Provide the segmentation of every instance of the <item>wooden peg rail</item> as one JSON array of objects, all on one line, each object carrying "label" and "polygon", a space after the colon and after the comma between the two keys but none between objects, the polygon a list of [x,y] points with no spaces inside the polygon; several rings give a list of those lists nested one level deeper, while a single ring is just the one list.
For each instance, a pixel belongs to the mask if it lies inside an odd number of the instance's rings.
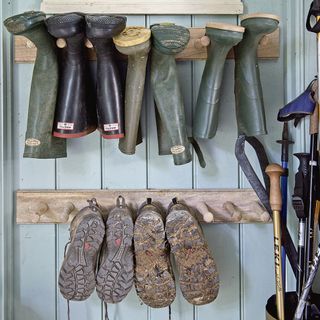
[{"label": "wooden peg rail", "polygon": [[[188,45],[185,50],[180,53],[176,56],[176,59],[181,61],[192,60],[207,60],[207,47],[210,43],[205,35],[205,28],[190,28],[190,40]],[[14,41],[14,58],[16,63],[31,63],[35,61],[36,53],[36,48],[32,42],[23,36],[15,36]],[[279,28],[276,31],[262,38],[262,39],[258,48],[258,57],[264,59],[272,59],[279,58],[280,54],[280,43]],[[94,60],[96,59],[94,50],[92,48],[88,50],[89,59]],[[230,50],[228,57],[230,59],[234,58],[233,50]],[[61,42],[58,42],[58,46],[61,46]]]},{"label": "wooden peg rail", "polygon": [[105,214],[115,206],[116,200],[119,195],[123,196],[130,209],[136,214],[138,207],[149,197],[164,209],[165,211],[174,197],[191,208],[201,222],[208,223],[267,223],[271,222],[270,216],[261,204],[260,204],[256,195],[252,189],[204,190],[186,190],[180,189],[178,190],[87,190],[81,191],[77,190],[41,191],[28,190],[24,191],[17,191],[16,198],[16,220],[18,224],[70,223],[72,219],[78,212],[82,208],[88,205],[86,200],[95,198]]}]

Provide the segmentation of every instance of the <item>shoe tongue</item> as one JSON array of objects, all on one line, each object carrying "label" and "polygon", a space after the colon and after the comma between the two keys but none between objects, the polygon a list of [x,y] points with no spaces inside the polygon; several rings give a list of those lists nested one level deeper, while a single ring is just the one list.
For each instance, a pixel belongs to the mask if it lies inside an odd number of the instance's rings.
[{"label": "shoe tongue", "polygon": [[190,38],[190,34],[188,29],[182,26],[180,26],[170,23],[166,23],[164,24],[160,24],[152,26],[151,30],[153,38],[153,43],[154,47],[163,53],[168,54],[176,54],[180,52],[185,48],[188,43]]},{"label": "shoe tongue", "polygon": [[36,26],[43,23],[46,17],[44,12],[38,11],[30,11],[17,15],[7,18],[4,22],[4,24],[9,32],[14,34],[18,34],[23,32]]}]

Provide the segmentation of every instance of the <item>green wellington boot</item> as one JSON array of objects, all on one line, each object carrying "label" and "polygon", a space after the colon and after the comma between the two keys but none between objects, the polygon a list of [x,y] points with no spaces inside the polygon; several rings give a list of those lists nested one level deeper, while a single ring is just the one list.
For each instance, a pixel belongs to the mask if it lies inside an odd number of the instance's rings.
[{"label": "green wellington boot", "polygon": [[27,126],[25,141],[24,157],[41,159],[66,157],[66,143],[65,139],[57,138],[52,136],[53,123],[57,96],[58,80],[58,66],[55,42],[53,38],[47,31],[44,24],[45,16],[44,12],[37,12],[31,11],[7,18],[4,23],[8,31],[16,35],[23,35],[33,42],[37,48],[37,54],[34,66],[32,80],[29,103]]},{"label": "green wellington boot", "polygon": [[125,137],[119,140],[119,147],[120,151],[126,154],[134,154],[135,152],[137,142],[140,143],[138,139],[138,133],[141,110],[144,88],[146,69],[147,62],[150,49],[150,40],[151,32],[149,29],[142,27],[127,27],[121,34],[113,38],[117,50],[123,54],[128,55],[128,64],[126,81],[125,102]]},{"label": "green wellington boot", "polygon": [[[153,39],[151,70],[151,81],[156,104],[164,130],[161,134],[168,135],[170,142],[170,151],[173,156],[175,165],[182,165],[191,161],[190,144],[188,140],[185,119],[185,114],[183,100],[179,84],[176,64],[175,59],[175,55],[183,50],[187,46],[190,36],[189,31],[187,28],[173,24],[158,24],[151,27]],[[160,137],[159,143],[167,140]],[[159,150],[165,149],[160,146]]]},{"label": "green wellington boot", "polygon": [[208,23],[206,26],[206,35],[211,39],[211,44],[208,49],[208,56],[202,77],[197,100],[193,130],[193,136],[196,138],[202,138],[209,139],[215,136],[218,124],[219,109],[220,103],[220,94],[223,75],[224,66],[227,55],[231,48],[239,43],[243,37],[244,28],[242,27],[224,23]]},{"label": "green wellington boot", "polygon": [[245,29],[244,38],[235,48],[235,86],[236,108],[236,112],[238,127],[238,133],[248,136],[253,136],[267,133],[263,99],[257,55],[257,47],[262,37],[276,30],[280,21],[277,16],[269,14],[251,14],[243,17],[241,24]]}]

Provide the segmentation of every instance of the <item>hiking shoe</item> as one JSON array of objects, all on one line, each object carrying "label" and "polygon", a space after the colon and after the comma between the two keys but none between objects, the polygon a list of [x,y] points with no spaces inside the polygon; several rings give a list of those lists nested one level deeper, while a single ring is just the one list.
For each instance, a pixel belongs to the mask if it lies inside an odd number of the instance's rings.
[{"label": "hiking shoe", "polygon": [[106,303],[117,303],[122,301],[129,292],[133,284],[133,222],[131,212],[125,203],[124,198],[120,196],[117,200],[117,206],[109,213],[106,224],[106,238],[101,252],[101,256],[99,268],[96,279],[96,288],[98,296]]},{"label": "hiking shoe", "polygon": [[172,303],[175,297],[176,293],[174,277],[172,270],[167,242],[165,236],[165,230],[163,218],[160,209],[148,199],[147,203],[143,204],[139,210],[134,229],[135,268],[135,284],[137,293],[141,300],[147,305],[154,308],[160,308],[168,306]]},{"label": "hiking shoe", "polygon": [[176,262],[179,273],[179,278],[180,288],[185,299],[190,303],[194,305],[202,305],[212,302],[217,297],[219,288],[219,279],[216,265],[206,242],[201,228],[195,217],[191,213],[188,207],[177,202],[174,198],[173,202],[169,208],[166,220],[166,235]]},{"label": "hiking shoe", "polygon": [[81,301],[87,299],[91,294],[95,287],[95,274],[97,257],[101,247],[105,232],[105,227],[101,212],[94,198],[93,200],[88,200],[89,205],[81,210],[73,219],[70,226],[70,243],[61,267],[58,280],[60,291],[64,298],[68,300]]}]

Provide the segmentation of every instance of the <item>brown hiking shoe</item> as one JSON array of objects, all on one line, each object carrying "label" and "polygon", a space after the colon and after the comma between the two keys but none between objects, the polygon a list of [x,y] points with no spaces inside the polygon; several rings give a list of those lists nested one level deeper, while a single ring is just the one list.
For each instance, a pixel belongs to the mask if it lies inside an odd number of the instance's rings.
[{"label": "brown hiking shoe", "polygon": [[160,308],[168,306],[173,302],[176,294],[174,278],[172,270],[167,242],[165,236],[165,230],[163,218],[160,209],[148,199],[146,203],[139,209],[138,216],[135,222],[134,233],[135,267],[135,284],[137,293],[141,300],[147,305],[154,308]]},{"label": "brown hiking shoe", "polygon": [[166,235],[176,262],[178,268],[180,288],[185,299],[190,303],[194,305],[203,305],[211,302],[217,297],[219,289],[219,279],[216,265],[206,242],[201,228],[195,217],[191,213],[188,207],[177,202],[174,198],[173,202],[169,208],[166,220]]},{"label": "brown hiking shoe", "polygon": [[88,199],[89,205],[81,210],[73,219],[70,226],[70,243],[61,267],[58,281],[61,294],[68,300],[82,301],[88,298],[95,288],[95,273],[97,257],[105,234],[105,227],[100,210],[95,199],[89,200]]},{"label": "brown hiking shoe", "polygon": [[124,197],[120,196],[117,200],[117,206],[109,213],[106,224],[106,239],[103,247],[101,251],[101,255],[100,264],[96,279],[97,284],[96,288],[98,296],[106,303],[117,303],[123,300],[129,292],[133,284],[133,222],[131,212],[125,203]]}]

